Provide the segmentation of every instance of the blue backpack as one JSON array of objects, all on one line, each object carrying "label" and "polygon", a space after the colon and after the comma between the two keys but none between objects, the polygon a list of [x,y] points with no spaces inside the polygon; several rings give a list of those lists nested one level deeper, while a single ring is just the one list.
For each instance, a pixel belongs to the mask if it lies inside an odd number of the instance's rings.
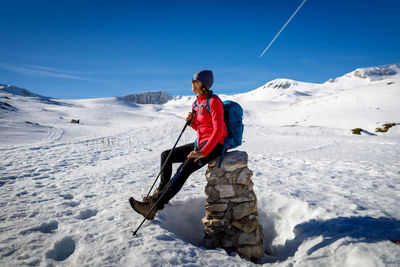
[{"label": "blue backpack", "polygon": [[[227,100],[222,102],[224,110],[224,120],[227,127],[227,136],[224,140],[224,148],[221,154],[220,159],[218,164],[218,168],[220,168],[225,152],[229,149],[234,149],[242,144],[243,133],[244,129],[243,120],[243,110],[241,106],[237,102]],[[210,102],[211,97],[215,97],[220,98],[214,94],[207,98],[206,105],[197,105],[197,99],[195,102],[193,108],[193,112],[196,106],[205,106],[208,112],[210,113],[209,100]]]}]

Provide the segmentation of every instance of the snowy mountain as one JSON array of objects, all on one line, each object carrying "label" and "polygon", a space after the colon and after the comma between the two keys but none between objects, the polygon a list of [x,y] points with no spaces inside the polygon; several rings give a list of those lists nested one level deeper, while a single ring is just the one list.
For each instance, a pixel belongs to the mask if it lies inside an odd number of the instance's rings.
[{"label": "snowy mountain", "polygon": [[388,65],[373,67],[356,69],[356,70],[350,73],[345,75],[347,77],[355,77],[363,79],[367,79],[370,81],[376,81],[385,79],[399,74],[400,70],[400,64],[394,64],[392,65]]},{"label": "snowy mountain", "polygon": [[272,126],[291,126],[296,130],[307,128],[306,131],[318,131],[322,128],[335,129],[336,133],[341,132],[345,134],[351,129],[360,128],[373,132],[384,123],[393,122],[399,123],[400,113],[399,107],[400,87],[400,68],[398,64],[359,69],[321,84],[307,83],[285,79],[276,79],[252,91],[242,94],[224,97],[243,103],[249,117],[249,123],[254,124],[260,123]]},{"label": "snowy mountain", "polygon": [[298,96],[309,96],[312,89],[317,86],[316,84],[308,83],[301,82],[288,79],[276,79],[269,82],[263,86],[256,89],[247,93],[241,94],[236,97],[238,100],[243,98],[248,101],[283,101],[288,100],[294,98]]},{"label": "snowy mountain", "polygon": [[9,85],[0,84],[0,92],[6,92],[15,95],[33,97],[37,97],[43,99],[49,99],[49,97],[45,97],[31,92],[26,89],[20,88],[15,86]]},{"label": "snowy mountain", "polygon": [[145,92],[137,94],[130,94],[118,97],[116,98],[127,102],[138,104],[163,104],[169,101],[173,97],[164,91],[151,91],[149,92]]},{"label": "snowy mountain", "polygon": [[332,94],[333,93],[338,93],[343,90],[349,90],[359,86],[368,85],[377,86],[386,81],[386,83],[393,84],[399,79],[400,69],[400,64],[393,64],[383,66],[363,68],[357,69],[340,77],[334,79],[330,79],[326,82],[322,84],[307,83],[288,79],[276,79],[267,83],[265,85],[247,93],[239,95],[243,97],[249,98],[253,97],[253,100],[275,100],[280,97],[285,96],[289,97],[304,96],[311,96],[319,93],[319,96]]},{"label": "snowy mountain", "polygon": [[[143,218],[133,211],[127,201],[130,196],[139,198],[148,191],[159,171],[160,152],[172,147],[181,131],[195,96],[176,96],[164,104],[129,104],[117,98],[108,98],[69,100],[46,100],[32,93],[26,94],[14,87],[4,86],[0,90],[0,165],[0,266],[257,266],[233,253],[229,255],[222,249],[210,250],[203,247],[203,227],[201,219],[205,214],[205,168],[195,172],[165,209],[157,213],[155,220],[144,223],[137,238],[132,237],[132,232]],[[400,176],[398,160],[400,153],[400,77],[399,64],[359,69],[321,84],[308,83],[286,79],[276,79],[252,91],[234,95],[219,95],[223,100],[230,99],[239,102],[244,109],[244,143],[238,149],[248,152],[249,168],[253,171],[254,192],[257,196],[259,221],[264,229],[265,254],[260,264],[268,266],[398,266],[400,231]],[[197,135],[189,126],[182,136],[179,145],[193,142]],[[375,135],[354,135],[351,130],[357,127]],[[375,132],[384,124],[392,125],[387,132]],[[156,96],[148,102],[158,101]]]}]

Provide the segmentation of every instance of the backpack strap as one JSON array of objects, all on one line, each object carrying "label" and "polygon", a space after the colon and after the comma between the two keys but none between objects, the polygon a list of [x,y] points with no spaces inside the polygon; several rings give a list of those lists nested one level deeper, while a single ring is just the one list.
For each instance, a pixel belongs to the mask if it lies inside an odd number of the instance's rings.
[{"label": "backpack strap", "polygon": [[192,112],[193,115],[195,112],[195,108],[197,105],[197,99],[196,99],[193,105]]},{"label": "backpack strap", "polygon": [[[199,104],[198,106],[197,102],[197,98],[194,103],[192,112],[194,115],[195,111],[195,108],[198,107],[206,107],[206,104]],[[201,110],[199,110],[199,114],[201,115]]]},{"label": "backpack strap", "polygon": [[211,95],[211,96],[207,98],[206,103],[206,108],[207,110],[211,115],[209,103],[211,98],[213,95]]},{"label": "backpack strap", "polygon": [[[207,111],[211,114],[210,110],[210,106],[209,104],[210,100],[212,97],[216,97],[216,98],[220,99],[217,95],[213,94],[211,95],[208,97],[207,96],[206,107]],[[221,99],[220,101],[222,102]]]},{"label": "backpack strap", "polygon": [[[217,95],[213,94],[208,97],[207,96],[206,104],[203,104],[197,105],[197,98],[195,101],[193,107],[193,114],[194,112],[196,107],[206,107],[207,111],[211,114],[210,107],[209,103],[211,98],[214,97],[220,98]],[[201,110],[200,113],[201,115]]]},{"label": "backpack strap", "polygon": [[225,145],[224,143],[224,147],[221,153],[217,167],[220,168],[224,157],[225,152],[228,150],[228,145]]}]

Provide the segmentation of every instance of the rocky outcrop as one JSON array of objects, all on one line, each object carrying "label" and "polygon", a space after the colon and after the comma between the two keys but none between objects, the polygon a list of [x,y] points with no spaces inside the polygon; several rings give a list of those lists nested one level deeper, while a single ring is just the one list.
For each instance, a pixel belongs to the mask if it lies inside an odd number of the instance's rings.
[{"label": "rocky outcrop", "polygon": [[286,89],[292,86],[295,86],[299,84],[299,82],[293,80],[287,79],[275,79],[275,80],[268,82],[265,86],[265,87],[275,89]]},{"label": "rocky outcrop", "polygon": [[148,92],[145,92],[137,94],[131,94],[123,96],[118,97],[116,98],[127,102],[138,104],[163,104],[172,99],[172,96],[167,93],[168,92],[162,91],[152,91]]},{"label": "rocky outcrop", "polygon": [[385,79],[390,78],[395,75],[398,75],[400,72],[400,64],[393,64],[391,65],[385,65],[372,67],[362,68],[357,69],[354,71],[345,75],[346,77],[350,78],[353,76],[357,78],[363,79],[367,79],[371,81],[376,81]]},{"label": "rocky outcrop", "polygon": [[219,158],[209,163],[206,174],[207,184],[205,189],[206,197],[206,215],[202,220],[204,225],[205,239],[205,246],[208,248],[215,248],[219,247],[224,248],[228,253],[235,251],[240,255],[256,262],[264,255],[264,247],[263,242],[264,236],[262,227],[258,222],[257,199],[253,189],[253,183],[251,179],[253,173],[247,166],[247,153],[240,151],[227,152],[219,169],[217,165]]}]

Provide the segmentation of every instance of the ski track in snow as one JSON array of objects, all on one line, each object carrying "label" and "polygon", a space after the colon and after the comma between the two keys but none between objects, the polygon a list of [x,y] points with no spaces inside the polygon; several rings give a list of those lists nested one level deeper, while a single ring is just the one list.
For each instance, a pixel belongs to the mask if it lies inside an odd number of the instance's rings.
[{"label": "ski track in snow", "polygon": [[[141,222],[142,217],[132,212],[127,201],[130,195],[138,196],[145,194],[158,172],[159,152],[170,147],[178,133],[180,121],[174,120],[175,127],[170,128],[163,124],[137,130],[117,136],[65,143],[50,142],[39,145],[3,149],[1,155],[1,222],[1,246],[2,262],[13,262],[17,265],[33,265],[67,262],[73,266],[83,262],[90,265],[192,265],[211,264],[206,259],[211,257],[213,266],[224,264],[231,266],[253,265],[237,256],[230,257],[222,250],[207,250],[201,247],[202,235],[191,236],[202,229],[201,218],[204,213],[204,170],[194,174],[174,200],[171,206],[164,209],[152,223],[146,222],[137,238],[133,238],[130,231]],[[399,225],[399,167],[395,156],[400,154],[399,141],[377,139],[373,143],[368,139],[357,141],[353,138],[309,138],[294,136],[271,136],[259,138],[257,144],[246,142],[242,149],[249,153],[249,166],[254,172],[255,191],[259,200],[260,221],[264,225],[266,251],[276,256],[265,256],[263,262],[302,262],[302,257],[298,258],[304,240],[297,240],[293,230],[296,226],[313,219],[328,221],[340,217],[362,221],[371,218],[392,218]],[[337,250],[348,244],[357,244],[351,234],[338,238],[343,232],[334,233],[324,239],[322,230],[307,243],[314,255],[326,246],[335,246]],[[296,143],[297,149],[271,149],[267,149],[273,142]],[[187,133],[182,138],[181,144],[192,140],[193,134]],[[362,249],[373,250],[376,242],[363,244]],[[166,130],[167,140],[160,140],[159,131]],[[248,127],[248,136],[260,134]],[[175,226],[177,216],[185,225]],[[389,240],[379,240],[389,246]],[[387,229],[397,234],[393,229]]]},{"label": "ski track in snow", "polygon": [[[3,212],[0,219],[2,223],[0,230],[2,234],[0,252],[3,259],[14,258],[16,264],[36,265],[50,260],[61,261],[71,256],[63,254],[64,247],[71,247],[70,251],[77,262],[92,262],[96,265],[115,264],[124,252],[116,253],[116,241],[123,250],[127,250],[132,237],[130,232],[134,224],[138,224],[141,218],[133,214],[127,200],[129,196],[139,188],[147,188],[157,173],[159,156],[153,150],[167,147],[172,141],[168,138],[160,141],[159,132],[163,131],[167,135],[177,135],[175,128],[168,128],[163,124],[130,132],[121,136],[114,136],[68,143],[56,143],[52,141],[47,144],[2,149],[0,156],[2,164],[0,168],[2,198],[0,204]],[[110,243],[108,249],[114,250],[102,257],[98,255],[86,258],[87,249],[98,242]],[[79,247],[85,253],[80,256],[78,251],[73,252],[72,247]],[[188,141],[188,134],[181,138]],[[123,240],[117,239],[125,236]],[[51,140],[53,135],[48,135]]]}]

